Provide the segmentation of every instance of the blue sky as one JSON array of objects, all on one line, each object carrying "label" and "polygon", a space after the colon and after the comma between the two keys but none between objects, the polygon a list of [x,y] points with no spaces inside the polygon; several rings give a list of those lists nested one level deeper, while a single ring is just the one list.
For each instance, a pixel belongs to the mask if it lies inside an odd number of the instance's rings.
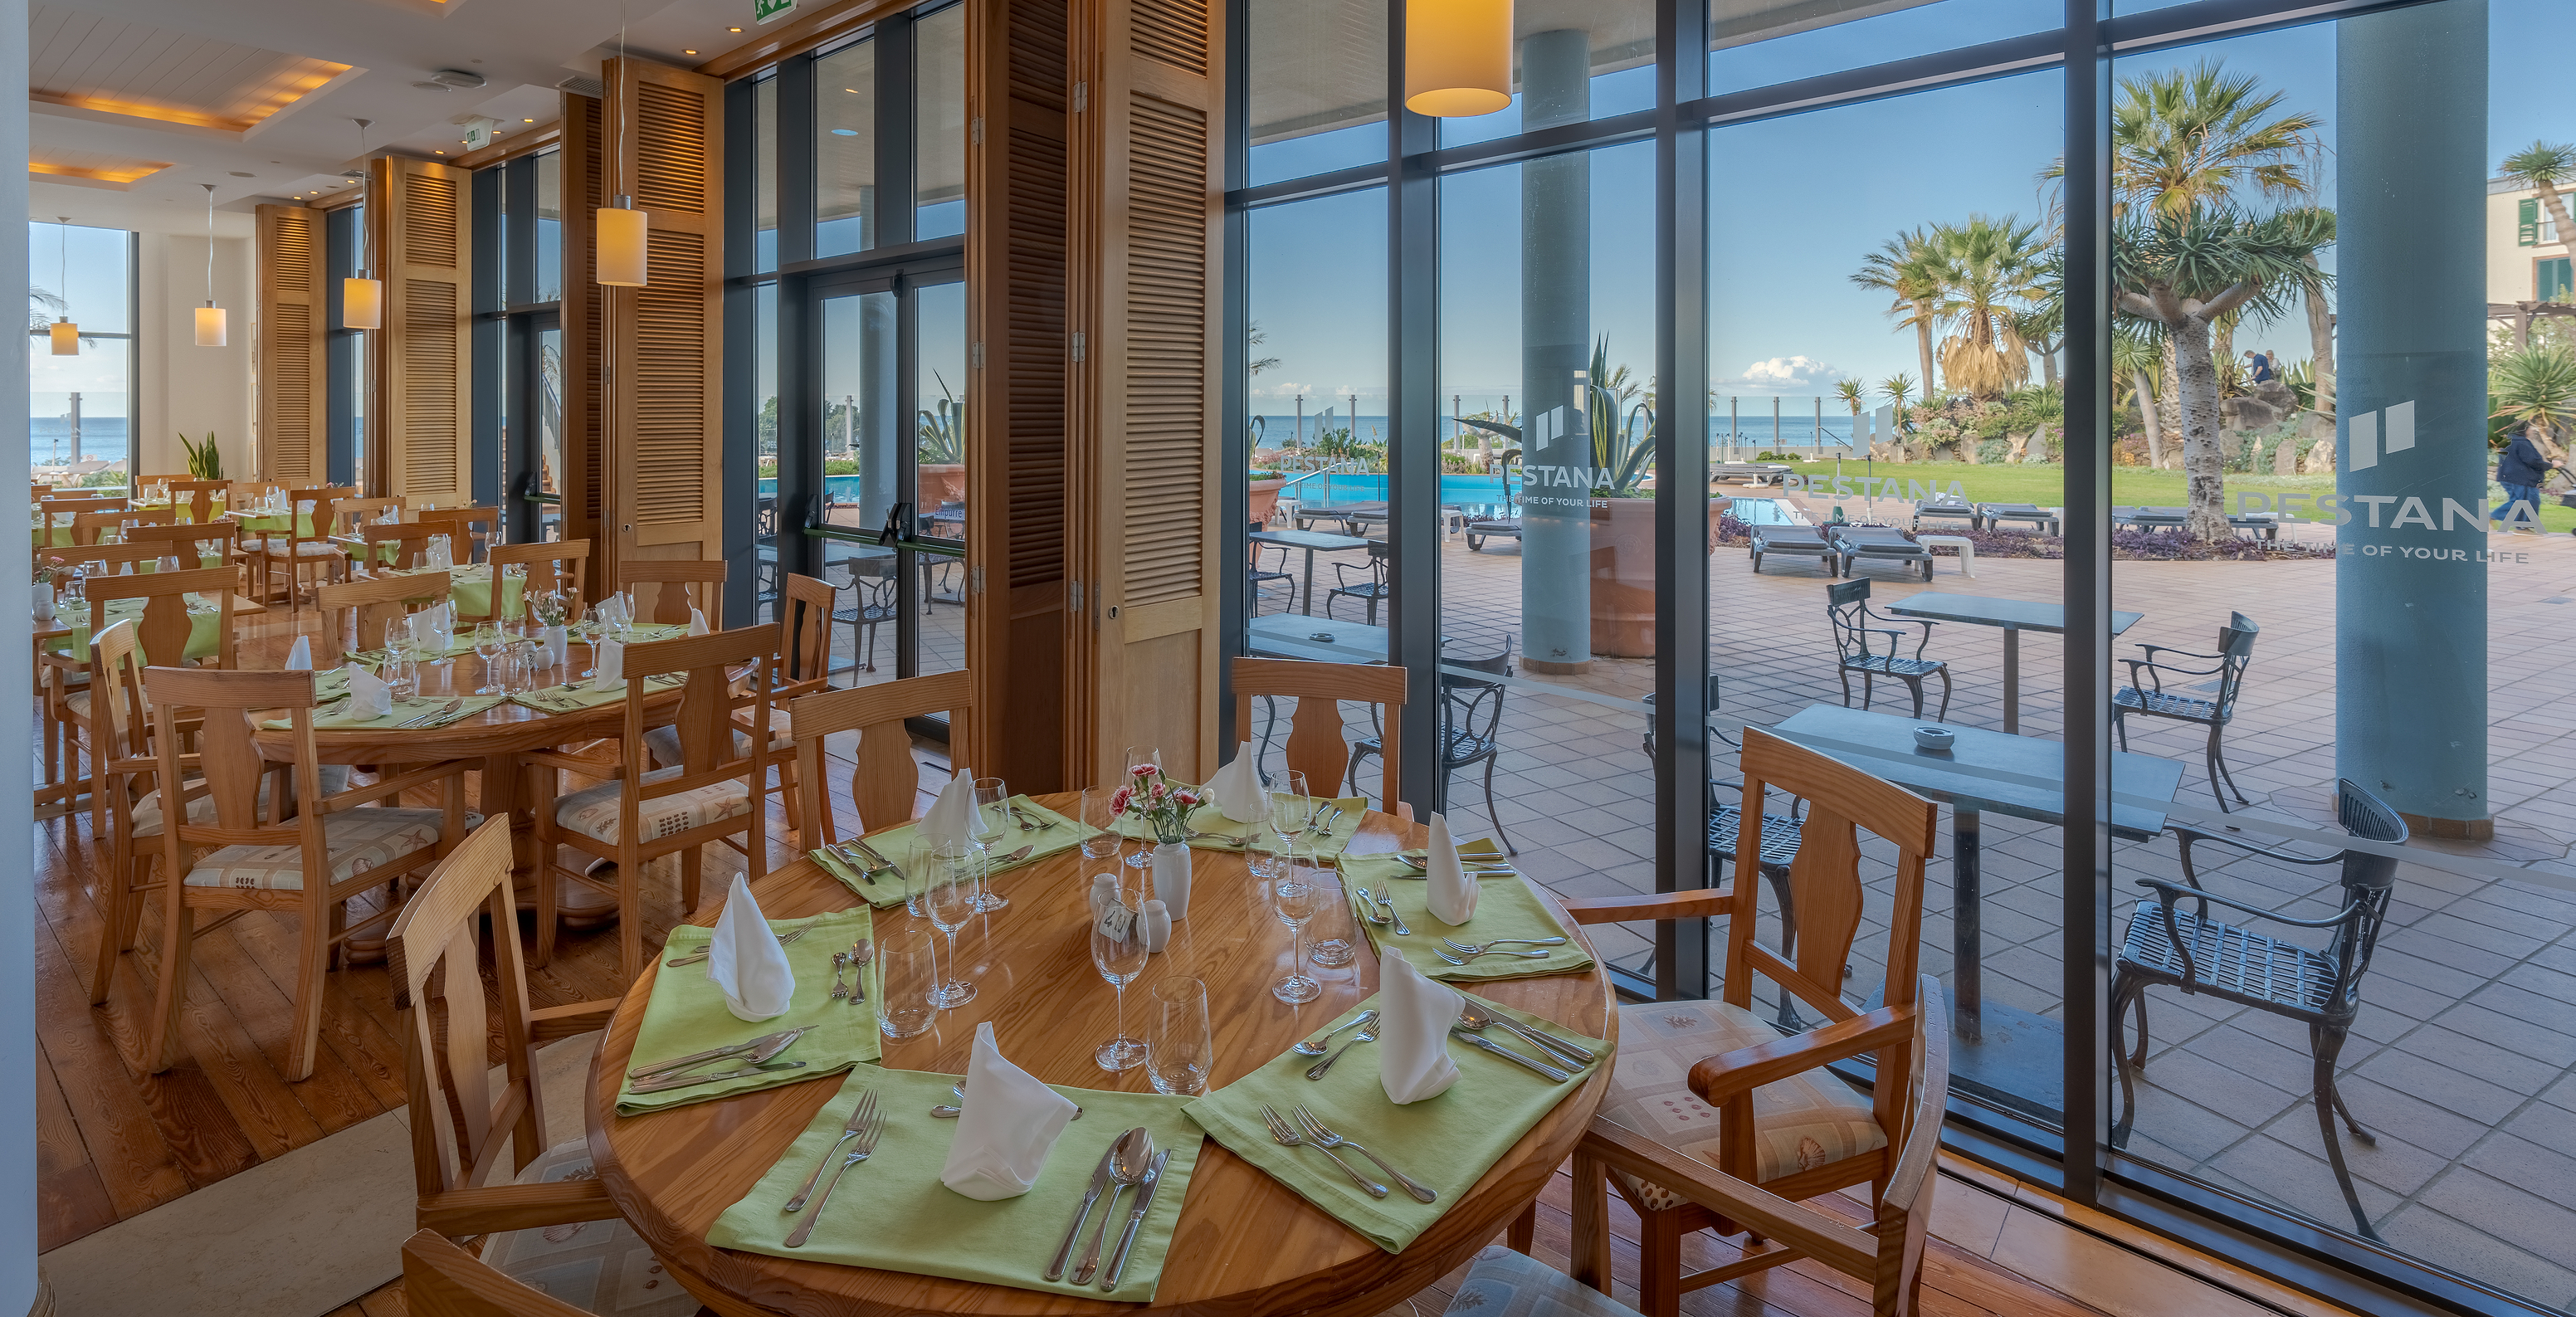
[{"label": "blue sky", "polygon": [[[29,226],[29,282],[32,288],[60,294],[67,284],[73,320],[85,328],[113,332],[127,331],[129,314],[127,284],[128,234],[120,230],[31,222]],[[63,411],[67,392],[82,391],[84,415],[123,415],[127,399],[126,347],[117,340],[85,345],[79,357],[55,357],[43,339],[31,339],[30,366],[31,414],[51,416]]]},{"label": "blue sky", "polygon": [[[1711,375],[1721,397],[1808,399],[1848,374],[1874,382],[1898,371],[1920,374],[1913,339],[1884,316],[1885,299],[1848,282],[1863,256],[1902,228],[1979,213],[2039,218],[2047,205],[2038,176],[2062,151],[2062,79],[2052,71],[1726,128],[1712,136]],[[1383,411],[1386,289],[1384,199],[1374,192],[1265,209],[1252,215],[1250,311],[1269,339],[1254,355],[1281,359],[1252,382],[1255,412],[1287,413],[1302,390],[1310,414],[1357,390],[1363,416]],[[1519,166],[1449,176],[1442,183],[1442,388],[1473,412],[1519,390]],[[1721,88],[1765,85],[1921,50],[2038,30],[2063,10],[2056,0],[1956,0],[1713,55],[1711,76]],[[1654,281],[1651,158],[1642,144],[1594,152],[1591,260],[1593,333],[1610,337],[1613,360],[1649,372]],[[2563,0],[2491,0],[2490,163],[2534,139],[2576,140],[2576,108],[2530,79],[2529,53],[2576,46],[2576,5]],[[2213,57],[2287,94],[2283,107],[2325,116],[2327,198],[2331,200],[2336,25],[2318,24],[2122,60],[2119,74],[2179,67]],[[1352,163],[1354,142],[1338,133],[1294,155],[1264,147],[1263,176],[1298,172],[1296,162]],[[2307,355],[2304,316],[2295,307],[2284,321],[2239,332],[2239,345],[2272,347],[2292,362]],[[1628,73],[1596,80],[1595,110],[1623,95]],[[1492,135],[1453,126],[1446,141]]]}]

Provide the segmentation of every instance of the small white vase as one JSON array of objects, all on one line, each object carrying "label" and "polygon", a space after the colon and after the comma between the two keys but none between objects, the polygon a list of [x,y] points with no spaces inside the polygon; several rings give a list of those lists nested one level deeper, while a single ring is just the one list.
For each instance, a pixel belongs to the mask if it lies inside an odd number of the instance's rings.
[{"label": "small white vase", "polygon": [[41,617],[51,617],[56,611],[56,586],[49,581],[33,585],[33,613]]},{"label": "small white vase", "polygon": [[1147,951],[1152,954],[1166,951],[1172,932],[1173,920],[1165,902],[1158,900],[1148,900],[1143,903],[1138,914],[1138,921],[1142,928]]},{"label": "small white vase", "polygon": [[1165,905],[1175,922],[1187,916],[1191,887],[1191,850],[1185,842],[1166,842],[1156,844],[1151,855],[1154,897]]},{"label": "small white vase", "polygon": [[558,625],[543,628],[543,637],[548,667],[564,667],[568,662],[568,629],[564,626]]}]

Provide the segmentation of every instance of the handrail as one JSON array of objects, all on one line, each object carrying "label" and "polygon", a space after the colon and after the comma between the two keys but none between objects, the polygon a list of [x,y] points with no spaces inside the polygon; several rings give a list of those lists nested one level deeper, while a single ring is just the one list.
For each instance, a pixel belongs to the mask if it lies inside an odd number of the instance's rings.
[{"label": "handrail", "polygon": [[1359,465],[1356,461],[1335,464],[1312,472],[1305,473],[1287,481],[1279,492],[1283,494],[1305,480],[1346,470],[1356,471]]}]

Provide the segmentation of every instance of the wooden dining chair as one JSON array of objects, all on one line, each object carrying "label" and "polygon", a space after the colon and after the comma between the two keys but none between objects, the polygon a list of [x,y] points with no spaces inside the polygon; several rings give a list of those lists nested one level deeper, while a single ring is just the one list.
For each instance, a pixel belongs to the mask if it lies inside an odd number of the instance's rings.
[{"label": "wooden dining chair", "polygon": [[166,508],[146,508],[75,512],[70,520],[74,546],[94,546],[109,539],[122,540],[121,531],[127,524],[170,524],[176,516]]},{"label": "wooden dining chair", "polygon": [[189,520],[200,525],[214,520],[213,504],[216,498],[227,494],[234,482],[223,480],[172,479],[165,482],[173,505],[187,512]]},{"label": "wooden dining chair", "polygon": [[366,522],[356,528],[356,537],[363,545],[358,561],[369,571],[381,569],[414,570],[426,566],[429,541],[448,532],[442,527],[411,522],[386,523]]},{"label": "wooden dining chair", "polygon": [[316,670],[339,667],[351,653],[380,650],[387,646],[389,629],[399,624],[418,605],[425,608],[449,597],[450,573],[440,572],[395,576],[369,576],[317,587],[316,608],[323,615],[320,651],[316,656]]},{"label": "wooden dining chair", "polygon": [[501,518],[497,509],[483,506],[414,509],[410,515],[415,522],[440,528],[438,532],[450,536],[452,561],[461,567],[479,560],[479,555],[497,533]]},{"label": "wooden dining chair", "polygon": [[[646,861],[677,854],[684,911],[698,907],[703,845],[720,840],[740,846],[755,882],[766,872],[766,782],[772,755],[767,738],[734,736],[736,711],[749,711],[751,726],[767,726],[778,677],[779,629],[771,624],[626,646],[622,655],[626,687],[619,762],[611,780],[558,797],[558,773],[596,776],[600,763],[548,749],[521,753],[535,789],[537,964],[549,964],[556,934],[557,873],[605,892],[606,884],[559,864],[559,844],[616,865],[622,976],[631,980],[643,967],[641,873]],[[686,674],[676,715],[681,762],[648,770],[648,696],[660,689],[649,678],[665,674]]]},{"label": "wooden dining chair", "polygon": [[372,570],[383,563],[376,550],[376,542],[364,533],[371,526],[402,523],[402,499],[383,497],[359,497],[334,500],[325,510],[330,519],[329,533],[339,544],[353,570]]},{"label": "wooden dining chair", "polygon": [[208,522],[127,526],[122,534],[124,542],[138,546],[151,545],[160,547],[164,556],[178,559],[183,569],[222,565],[241,577],[244,570],[239,549],[241,527],[229,521],[217,520]]},{"label": "wooden dining chair", "polygon": [[433,1231],[424,1229],[407,1239],[402,1246],[402,1299],[407,1313],[422,1317],[586,1317],[592,1310],[566,1303],[507,1275]]},{"label": "wooden dining chair", "polygon": [[[161,795],[162,941],[144,1064],[156,1074],[174,1064],[198,913],[274,910],[298,916],[288,1080],[308,1079],[314,1069],[326,974],[336,953],[353,934],[395,917],[393,905],[349,926],[345,903],[402,875],[425,871],[452,848],[473,820],[463,809],[463,760],[383,771],[366,784],[334,795],[324,792],[312,726],[316,682],[305,672],[222,671],[151,666],[143,674]],[[292,758],[272,765],[254,741],[257,719],[284,712]],[[439,810],[390,805],[406,791],[436,786],[443,791]],[[181,753],[180,719],[194,713],[196,754]],[[260,793],[260,778],[273,771],[287,775],[285,788]],[[202,795],[213,800],[212,820],[200,823],[193,801]]]},{"label": "wooden dining chair", "polygon": [[911,820],[922,788],[920,766],[911,753],[912,737],[905,720],[944,713],[950,718],[951,745],[964,745],[973,711],[971,673],[961,670],[843,690],[830,690],[798,697],[786,706],[797,759],[796,784],[802,817],[810,822],[798,842],[806,850],[841,839],[834,814],[824,796],[829,780],[826,762],[826,737],[845,732],[856,732],[850,790],[859,821],[856,836]]},{"label": "wooden dining chair", "polygon": [[[93,836],[107,842],[107,864],[95,872],[94,900],[102,921],[101,946],[93,964],[90,1002],[94,1005],[107,1001],[119,955],[130,948],[147,890],[141,881],[150,857],[137,852],[137,806],[153,796],[157,763],[148,757],[148,716],[142,701],[142,663],[133,620],[121,621],[94,636],[91,647],[92,681],[82,693],[88,743],[94,759]],[[157,808],[151,809],[146,837],[157,845],[158,821]]]},{"label": "wooden dining chair", "polygon": [[[85,587],[89,608],[88,633],[94,637],[108,629],[110,605],[122,600],[143,599],[142,615],[133,619],[135,641],[147,666],[234,666],[233,587],[239,582],[233,569],[227,567],[174,572],[164,571],[90,578]],[[57,675],[50,687],[57,701],[52,714],[63,735],[65,780],[78,782],[92,798],[92,837],[106,836],[98,772],[101,762],[92,694],[96,680],[93,652],[46,653],[41,661]],[[206,594],[218,600],[213,653],[192,657],[187,654],[197,623],[188,608],[189,595]],[[146,552],[159,546],[128,546]]]},{"label": "wooden dining chair", "polygon": [[563,594],[577,605],[584,597],[587,564],[592,542],[586,539],[492,545],[483,560],[492,568],[496,578],[504,566],[515,564],[529,569],[524,591],[531,596],[551,590]]},{"label": "wooden dining chair", "polygon": [[323,580],[335,576],[346,561],[346,551],[333,537],[331,504],[357,496],[355,487],[315,486],[289,490],[285,529],[268,531],[255,548],[247,540],[243,548],[254,555],[259,574],[257,595],[273,599],[276,573],[282,569],[286,572],[289,613],[300,610],[303,585],[310,572],[318,572]]},{"label": "wooden dining chair", "polygon": [[680,560],[629,560],[621,565],[618,588],[632,595],[637,623],[687,623],[692,607],[702,610],[711,627],[723,626],[722,590],[730,565],[722,561]]},{"label": "wooden dining chair", "polygon": [[[1757,940],[1757,884],[1739,876],[1759,872],[1764,821],[1757,810],[1741,821],[1734,883],[1728,888],[1564,901],[1578,924],[1726,918],[1725,984],[1719,1000],[1624,1003],[1609,1092],[1575,1158],[1577,1278],[1607,1286],[1606,1193],[1615,1188],[1640,1216],[1640,1306],[1648,1317],[1676,1317],[1681,1293],[1788,1261],[1777,1249],[1687,1276],[1682,1271],[1683,1236],[1703,1228],[1799,1243],[1802,1236],[1754,1226],[1678,1191],[1659,1175],[1690,1178],[1709,1166],[1771,1199],[1794,1202],[1865,1183],[1886,1198],[1917,1117],[1918,1054],[1930,1025],[1917,974],[1925,865],[1934,848],[1937,805],[1811,750],[1748,727],[1740,758],[1746,800],[1772,789],[1808,804],[1789,881],[1798,915],[1797,943],[1788,958]],[[1860,870],[1864,832],[1895,848],[1881,1007],[1861,1012],[1840,991],[1866,898]],[[1789,1037],[1753,1011],[1756,973],[1826,1020],[1815,1028]],[[1823,1068],[1866,1054],[1875,1058],[1875,1086],[1865,1094]]]},{"label": "wooden dining chair", "polygon": [[52,546],[35,551],[38,560],[69,568],[92,564],[102,565],[106,575],[128,574],[142,566],[156,564],[169,554],[166,546],[156,543],[111,542],[87,546],[71,545]]},{"label": "wooden dining chair", "polygon": [[262,502],[283,488],[278,483],[261,480],[234,480],[229,482],[225,495],[228,512],[238,513],[244,509]]},{"label": "wooden dining chair", "polygon": [[1400,761],[1399,711],[1407,699],[1406,670],[1385,664],[1340,664],[1281,659],[1239,657],[1232,660],[1231,683],[1236,699],[1236,727],[1250,737],[1252,697],[1295,698],[1297,703],[1283,755],[1289,768],[1305,775],[1311,791],[1322,796],[1339,790],[1352,757],[1338,703],[1344,700],[1380,705],[1383,809],[1396,812]]}]

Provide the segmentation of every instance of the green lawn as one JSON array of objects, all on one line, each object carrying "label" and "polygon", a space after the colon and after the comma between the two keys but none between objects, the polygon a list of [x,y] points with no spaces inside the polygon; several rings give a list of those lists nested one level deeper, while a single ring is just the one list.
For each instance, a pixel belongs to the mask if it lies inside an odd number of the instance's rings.
[{"label": "green lawn", "polygon": [[[1859,460],[1788,463],[1796,471],[1818,481],[1807,491],[1810,497],[1831,496],[1838,467],[1856,501],[1863,498],[1863,477],[1874,476],[1881,481],[1880,497],[1906,498],[1909,480],[1947,492],[1955,481],[1969,500],[1979,502],[2029,502],[2044,506],[2064,506],[2062,465],[1997,465],[1954,463],[1871,463]],[[2112,475],[2114,503],[2178,507],[2186,502],[2186,478],[2182,471],[2120,466]],[[2232,474],[2226,478],[2228,508],[2235,510],[2238,492],[2260,492],[2276,499],[2286,491],[2313,497],[2334,490],[2333,474],[2279,476]],[[2559,506],[2553,498],[2541,509],[2543,528],[2557,533],[2576,529],[2576,510]],[[2491,485],[2489,498],[2501,497],[2501,490]]]}]

